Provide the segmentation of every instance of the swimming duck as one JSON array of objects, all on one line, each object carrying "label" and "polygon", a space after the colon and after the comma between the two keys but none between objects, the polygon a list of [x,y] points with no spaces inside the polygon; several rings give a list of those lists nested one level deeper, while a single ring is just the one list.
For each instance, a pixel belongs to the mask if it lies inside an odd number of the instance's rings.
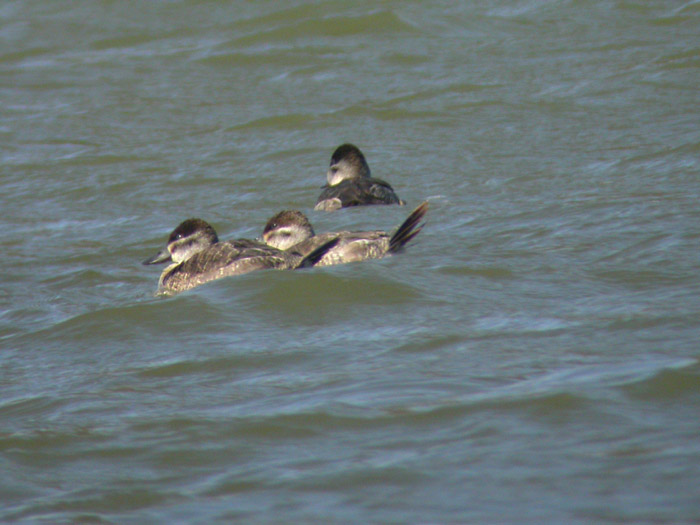
[{"label": "swimming duck", "polygon": [[304,255],[310,254],[332,239],[337,238],[339,243],[322,255],[316,266],[324,266],[384,257],[398,252],[421,231],[423,225],[417,226],[428,210],[428,203],[423,201],[392,234],[382,231],[351,231],[332,232],[316,235],[310,222],[302,212],[294,210],[286,210],[278,213],[269,220],[264,229],[262,238],[269,245],[279,249],[288,250]]},{"label": "swimming duck", "polygon": [[330,242],[320,245],[318,250],[302,255],[292,250],[285,251],[278,249],[259,241],[244,239],[220,242],[214,228],[203,219],[194,218],[183,221],[170,235],[165,248],[154,256],[144,261],[144,265],[172,262],[161,274],[157,293],[172,294],[181,292],[222,277],[247,273],[251,271],[271,268],[276,269],[293,269],[313,266],[339,240],[330,238]]},{"label": "swimming duck", "polygon": [[345,207],[364,205],[385,204],[392,204],[405,205],[404,201],[398,198],[389,184],[382,180],[371,177],[371,171],[363,154],[357,146],[346,143],[338,147],[332,155],[329,168],[327,172],[327,185],[324,186],[314,209],[318,211],[333,211]]}]

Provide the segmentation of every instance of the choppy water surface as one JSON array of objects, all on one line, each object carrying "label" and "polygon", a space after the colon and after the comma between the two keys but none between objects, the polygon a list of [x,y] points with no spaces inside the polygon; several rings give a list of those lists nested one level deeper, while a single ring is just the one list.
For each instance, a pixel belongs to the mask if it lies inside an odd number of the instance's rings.
[{"label": "choppy water surface", "polygon": [[[0,521],[61,523],[286,522],[360,523],[447,522],[697,522],[700,518],[700,364],[700,95],[700,5],[697,1],[295,2],[191,2],[5,2],[0,8],[0,244],[4,255],[0,310]],[[284,207],[305,210],[318,230],[393,228],[424,198],[430,201],[428,225],[405,254],[387,260],[300,272],[263,272],[219,281],[173,298],[153,298],[159,269],[141,266],[182,219],[197,215],[213,223],[223,238],[258,236],[267,218]],[[408,207],[376,207],[325,214],[312,212],[331,152],[345,140],[362,147],[376,176],[389,180]]]}]

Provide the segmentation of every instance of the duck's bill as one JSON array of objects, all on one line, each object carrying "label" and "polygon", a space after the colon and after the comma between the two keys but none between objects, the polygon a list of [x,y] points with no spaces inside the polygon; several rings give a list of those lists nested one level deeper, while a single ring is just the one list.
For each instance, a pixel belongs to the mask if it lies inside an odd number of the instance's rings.
[{"label": "duck's bill", "polygon": [[154,256],[147,259],[142,262],[143,265],[147,265],[164,263],[172,260],[171,255],[167,250],[168,249],[163,249]]}]

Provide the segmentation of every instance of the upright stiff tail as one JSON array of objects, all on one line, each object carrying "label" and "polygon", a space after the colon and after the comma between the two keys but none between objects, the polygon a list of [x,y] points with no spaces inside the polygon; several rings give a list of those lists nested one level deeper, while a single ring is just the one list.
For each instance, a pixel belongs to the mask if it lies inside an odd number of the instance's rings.
[{"label": "upright stiff tail", "polygon": [[428,202],[423,202],[418,206],[398,228],[389,240],[389,253],[395,253],[399,251],[421,231],[425,223],[419,226],[418,224],[423,218],[427,212],[428,206]]},{"label": "upright stiff tail", "polygon": [[321,259],[326,253],[337,245],[339,241],[339,237],[335,237],[314,250],[301,260],[299,264],[294,268],[296,269],[312,267],[321,260]]}]

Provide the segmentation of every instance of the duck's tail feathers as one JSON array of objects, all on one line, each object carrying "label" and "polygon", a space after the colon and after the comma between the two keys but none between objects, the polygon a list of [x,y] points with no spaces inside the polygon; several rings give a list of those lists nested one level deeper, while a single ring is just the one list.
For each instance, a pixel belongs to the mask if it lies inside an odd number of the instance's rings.
[{"label": "duck's tail feathers", "polygon": [[337,245],[339,241],[339,237],[335,237],[314,250],[301,260],[299,264],[294,268],[296,269],[312,267],[320,261],[326,253]]},{"label": "duck's tail feathers", "polygon": [[397,229],[390,239],[388,253],[395,253],[399,251],[420,232],[425,225],[425,222],[419,226],[419,222],[423,219],[428,209],[428,203],[427,201],[420,204]]}]

